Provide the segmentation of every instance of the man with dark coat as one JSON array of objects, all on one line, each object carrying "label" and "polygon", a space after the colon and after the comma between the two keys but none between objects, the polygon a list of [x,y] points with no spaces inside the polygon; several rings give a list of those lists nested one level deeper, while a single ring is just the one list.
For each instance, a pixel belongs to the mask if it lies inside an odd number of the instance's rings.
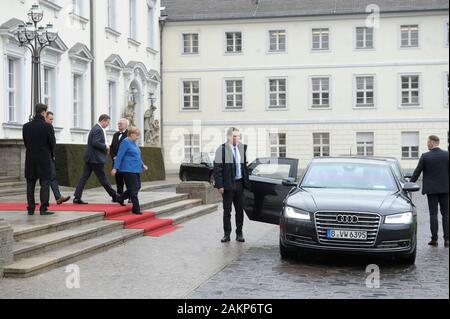
[{"label": "man with dark coat", "polygon": [[36,204],[34,196],[36,183],[39,178],[41,188],[40,193],[40,215],[51,215],[54,213],[48,212],[49,200],[50,192],[49,194],[51,175],[51,166],[52,156],[56,143],[54,130],[52,125],[46,123],[45,118],[48,107],[42,104],[37,104],[35,108],[35,115],[32,121],[23,125],[23,139],[26,149],[25,176],[27,180],[27,208],[29,216],[34,214]]},{"label": "man with dark coat", "polygon": [[231,220],[231,215],[233,203],[236,214],[236,240],[239,242],[245,242],[243,234],[244,212],[244,188],[249,188],[249,177],[247,169],[247,146],[240,142],[240,131],[236,128],[229,128],[227,134],[228,143],[223,144],[217,149],[215,158],[214,167],[215,186],[223,196],[224,217],[223,215],[224,236],[220,242],[225,243],[230,242],[230,236],[232,231]]},{"label": "man with dark coat", "polygon": [[117,193],[111,186],[104,171],[104,166],[107,160],[107,156],[110,152],[110,148],[107,142],[105,129],[110,125],[110,117],[104,114],[100,116],[98,123],[90,131],[88,138],[88,146],[83,158],[84,162],[84,170],[75,191],[73,203],[78,204],[88,204],[81,199],[84,188],[93,171],[94,172],[98,180],[107,192],[114,202],[117,202]]},{"label": "man with dark coat", "polygon": [[[114,168],[114,163],[119,150],[120,145],[124,139],[126,139],[128,135],[129,120],[124,118],[118,121],[118,132],[115,133],[110,147],[110,153],[113,163]],[[115,176],[116,183],[117,187],[117,194],[122,195],[124,191],[124,176],[118,171]]]},{"label": "man with dark coat", "polygon": [[438,246],[438,206],[440,206],[442,217],[442,223],[444,235],[444,247],[449,248],[449,221],[448,217],[449,213],[449,153],[439,148],[440,138],[433,135],[428,137],[427,146],[430,151],[422,155],[410,182],[416,182],[423,171],[423,194],[427,194],[429,207],[432,238],[429,246]]}]

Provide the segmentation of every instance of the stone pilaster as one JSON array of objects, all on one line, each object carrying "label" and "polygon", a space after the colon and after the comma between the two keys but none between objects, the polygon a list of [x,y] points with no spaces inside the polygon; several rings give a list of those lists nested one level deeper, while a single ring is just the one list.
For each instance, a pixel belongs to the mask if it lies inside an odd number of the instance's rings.
[{"label": "stone pilaster", "polygon": [[10,225],[6,223],[3,219],[0,219],[0,280],[3,276],[3,272],[4,266],[13,263],[13,244],[14,240],[13,235],[13,231]]}]

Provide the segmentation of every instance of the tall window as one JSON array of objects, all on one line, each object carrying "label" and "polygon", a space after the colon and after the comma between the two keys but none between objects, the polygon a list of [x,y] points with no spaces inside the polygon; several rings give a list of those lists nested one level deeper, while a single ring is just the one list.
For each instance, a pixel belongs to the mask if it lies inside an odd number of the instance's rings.
[{"label": "tall window", "polygon": [[73,77],[73,127],[76,128],[81,128],[82,126],[82,117],[83,113],[82,90],[82,76],[80,75],[76,75],[76,73]]},{"label": "tall window", "polygon": [[198,134],[185,134],[184,137],[184,158],[185,162],[192,162],[195,156],[196,157],[197,157],[201,154],[200,149],[200,135]]},{"label": "tall window", "polygon": [[418,159],[419,157],[419,132],[402,132],[402,158],[405,159]]},{"label": "tall window", "polygon": [[137,38],[137,13],[136,0],[129,0],[129,38],[132,39],[136,40]]},{"label": "tall window", "polygon": [[7,87],[8,105],[8,122],[17,122],[17,61],[11,58],[7,58],[8,66],[8,83]]},{"label": "tall window", "polygon": [[360,156],[373,156],[374,154],[374,133],[357,133],[357,138],[356,136],[357,142],[357,155]]},{"label": "tall window", "polygon": [[274,109],[279,109],[286,108],[287,106],[287,79],[283,78],[284,79],[269,79],[269,108]]},{"label": "tall window", "polygon": [[357,27],[356,30],[356,48],[359,49],[373,49],[374,47],[374,30],[373,28],[365,27]]},{"label": "tall window", "polygon": [[286,34],[286,30],[273,30],[269,31],[269,51],[272,52],[282,52],[286,51],[286,41],[287,43]]},{"label": "tall window", "polygon": [[418,106],[420,103],[420,75],[401,75],[401,106]]},{"label": "tall window", "polygon": [[147,47],[151,48],[155,48],[155,10],[153,6],[154,4],[153,2],[147,6]]},{"label": "tall window", "polygon": [[183,110],[199,110],[200,108],[200,82],[196,80],[192,81],[184,81],[182,82],[183,92]]},{"label": "tall window", "polygon": [[199,35],[196,33],[186,33],[182,35],[183,39],[183,54],[198,54],[199,52]]},{"label": "tall window", "polygon": [[270,155],[271,157],[280,158],[286,158],[286,148],[287,150],[286,143],[286,133],[280,133],[276,134],[274,133],[270,133],[269,135],[270,149]]},{"label": "tall window", "polygon": [[108,114],[110,115],[111,119],[111,123],[116,123],[116,115],[115,117],[116,111],[116,99],[117,101],[116,94],[116,82],[110,81],[108,81]]},{"label": "tall window", "polygon": [[107,0],[107,14],[108,22],[107,20],[108,26],[108,27],[112,29],[116,29],[117,28],[116,21],[116,1],[118,0]]},{"label": "tall window", "polygon": [[329,28],[314,28],[316,29],[312,29],[312,49],[315,50],[329,50],[330,46],[330,32]]},{"label": "tall window", "polygon": [[43,77],[43,91],[42,89],[43,97],[43,101],[49,108],[49,110],[54,110],[55,105],[54,96],[54,84],[55,78],[54,73],[54,69],[50,68],[44,68]]},{"label": "tall window", "polygon": [[232,110],[235,109],[243,109],[243,81],[241,80],[225,80],[226,98],[226,109]]},{"label": "tall window", "polygon": [[313,133],[313,151],[314,157],[326,157],[330,156],[330,134],[328,133]]},{"label": "tall window", "polygon": [[417,25],[402,25],[401,28],[401,47],[418,47],[419,45],[419,26]]},{"label": "tall window", "polygon": [[355,76],[356,96],[356,107],[374,107],[375,103],[374,99],[375,95],[374,76]]},{"label": "tall window", "polygon": [[229,53],[238,53],[242,52],[242,33],[240,32],[226,32],[226,52]]},{"label": "tall window", "polygon": [[445,74],[444,87],[444,105],[447,107],[449,107],[449,93],[450,93],[449,89],[450,85],[449,77],[449,73],[448,72]]},{"label": "tall window", "polygon": [[328,108],[331,106],[330,101],[330,77],[315,77],[311,79],[311,108]]},{"label": "tall window", "polygon": [[78,15],[78,16],[82,16],[83,14],[83,0],[71,0],[72,2],[72,13]]}]

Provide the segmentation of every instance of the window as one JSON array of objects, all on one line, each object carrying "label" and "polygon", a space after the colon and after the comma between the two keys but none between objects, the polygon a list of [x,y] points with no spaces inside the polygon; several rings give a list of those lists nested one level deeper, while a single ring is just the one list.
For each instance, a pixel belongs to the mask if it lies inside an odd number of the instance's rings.
[{"label": "window", "polygon": [[78,16],[82,16],[83,14],[83,0],[72,0],[72,13],[78,15]]},{"label": "window", "polygon": [[330,33],[329,28],[314,28],[316,29],[312,29],[312,49],[315,50],[329,50],[330,44]]},{"label": "window", "polygon": [[137,38],[137,13],[136,0],[129,0],[129,38],[132,39],[136,40]]},{"label": "window", "polygon": [[446,47],[449,47],[449,24],[448,21],[445,25],[445,38],[444,42]]},{"label": "window", "polygon": [[355,76],[356,98],[356,107],[375,107],[375,83],[374,76]]},{"label": "window", "polygon": [[192,81],[183,81],[182,83],[183,93],[183,110],[199,110],[200,108],[200,82],[196,80]]},{"label": "window", "polygon": [[328,133],[313,133],[313,151],[314,157],[326,157],[330,156],[330,134]]},{"label": "window", "polygon": [[112,29],[116,29],[117,28],[116,23],[116,0],[107,0],[107,26]]},{"label": "window", "polygon": [[373,156],[374,154],[374,133],[357,133],[357,138],[356,136],[357,142],[357,155],[360,156]]},{"label": "window", "polygon": [[187,33],[182,35],[183,39],[183,54],[198,54],[199,52],[199,35],[196,33]]},{"label": "window", "polygon": [[286,40],[287,42],[286,35],[286,30],[270,30],[269,33],[269,52],[285,52],[286,50]]},{"label": "window", "polygon": [[418,159],[419,157],[419,132],[403,132],[402,135],[402,158],[405,159]]},{"label": "window", "polygon": [[73,127],[76,128],[82,128],[82,119],[81,121],[83,114],[83,107],[82,96],[83,98],[82,89],[82,76],[80,75],[76,75],[76,73],[73,77]]},{"label": "window", "polygon": [[152,2],[151,6],[150,4],[148,5],[147,18],[148,19],[147,23],[147,47],[151,48],[155,48],[155,12],[154,3]]},{"label": "window", "polygon": [[328,108],[331,106],[330,101],[330,77],[315,77],[311,79],[311,108]]},{"label": "window", "polygon": [[54,98],[55,70],[52,68],[44,68],[43,77],[43,90],[42,88],[43,96],[43,101],[49,108],[49,110],[54,110],[55,104]]},{"label": "window", "polygon": [[419,47],[419,26],[417,25],[402,25],[401,28],[401,47]]},{"label": "window", "polygon": [[224,107],[228,110],[239,109],[243,109],[243,81],[241,80],[235,80],[229,79],[231,80],[225,80],[226,98],[226,107]]},{"label": "window", "polygon": [[401,75],[401,106],[418,106],[420,103],[420,75]]},{"label": "window", "polygon": [[116,89],[117,85],[116,82],[110,81],[108,81],[108,114],[110,115],[111,119],[111,123],[116,123],[116,94],[117,90]]},{"label": "window", "polygon": [[449,84],[450,86],[449,79],[449,73],[446,73],[444,77],[444,105],[447,107],[449,107]]},{"label": "window", "polygon": [[8,66],[8,81],[7,85],[8,107],[8,111],[7,116],[8,122],[12,123],[13,122],[17,122],[17,61],[11,58],[7,58]]},{"label": "window", "polygon": [[193,162],[194,158],[197,157],[201,156],[200,147],[200,135],[198,134],[185,134],[184,137],[184,158],[185,162]]},{"label": "window", "polygon": [[270,149],[270,156],[276,158],[286,158],[286,143],[286,133],[270,133],[269,135]]},{"label": "window", "polygon": [[242,33],[240,32],[226,32],[226,53],[241,53],[242,51]]},{"label": "window", "polygon": [[356,30],[356,48],[359,49],[373,49],[374,47],[374,30],[373,28],[365,27],[357,27]]},{"label": "window", "polygon": [[269,79],[269,106],[267,106],[271,109],[282,109],[287,107],[287,79]]}]

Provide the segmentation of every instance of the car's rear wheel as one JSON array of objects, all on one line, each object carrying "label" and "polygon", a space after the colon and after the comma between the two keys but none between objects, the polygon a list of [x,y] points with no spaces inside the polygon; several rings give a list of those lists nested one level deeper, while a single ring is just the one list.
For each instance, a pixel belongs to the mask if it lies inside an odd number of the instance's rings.
[{"label": "car's rear wheel", "polygon": [[283,245],[283,244],[280,239],[280,241],[279,246],[281,258],[284,260],[291,260],[297,257],[296,251],[290,249]]},{"label": "car's rear wheel", "polygon": [[209,183],[213,186],[215,186],[215,182],[214,175],[212,172],[209,177]]},{"label": "car's rear wheel", "polygon": [[187,171],[184,171],[182,174],[181,180],[184,182],[190,181],[189,180]]}]

